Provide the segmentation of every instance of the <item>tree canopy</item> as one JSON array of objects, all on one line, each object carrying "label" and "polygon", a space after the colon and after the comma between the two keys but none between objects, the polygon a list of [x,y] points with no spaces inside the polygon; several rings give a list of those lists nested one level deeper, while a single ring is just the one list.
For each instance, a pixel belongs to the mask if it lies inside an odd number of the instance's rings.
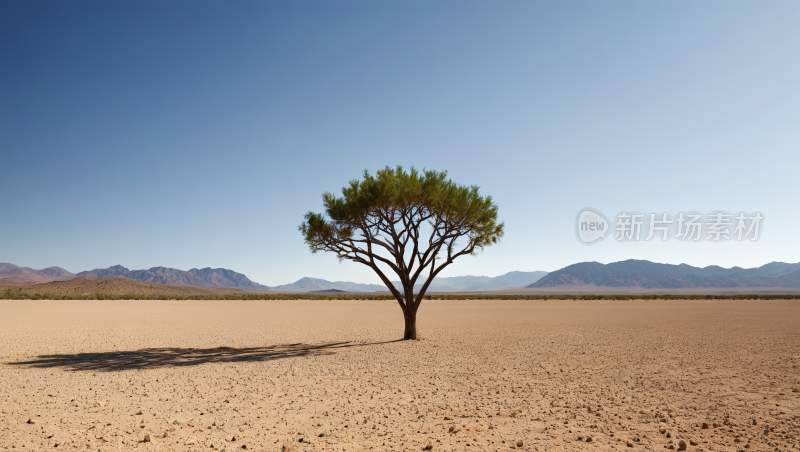
[{"label": "tree canopy", "polygon": [[[497,242],[503,236],[504,224],[497,221],[498,208],[490,196],[481,196],[478,186],[459,185],[447,178],[447,171],[419,170],[412,167],[407,173],[400,165],[394,168],[388,166],[372,175],[366,169],[362,180],[354,180],[342,189],[342,196],[338,197],[329,192],[323,194],[324,215],[308,211],[299,229],[312,252],[324,251],[335,253],[340,260],[351,260],[372,268],[398,301],[406,319],[406,339],[416,339],[416,313],[425,293],[434,278],[457,258],[463,255],[474,255],[478,251]],[[398,276],[402,287],[402,292],[391,283],[389,270]],[[425,281],[415,295],[414,290],[418,280]]]}]

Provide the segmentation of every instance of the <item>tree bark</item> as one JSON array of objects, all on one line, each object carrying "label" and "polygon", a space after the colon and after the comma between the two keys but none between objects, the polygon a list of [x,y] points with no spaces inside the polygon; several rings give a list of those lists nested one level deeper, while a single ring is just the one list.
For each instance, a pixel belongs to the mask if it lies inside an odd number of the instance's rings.
[{"label": "tree bark", "polygon": [[416,340],[417,338],[416,317],[416,313],[404,312],[405,324],[404,340]]}]

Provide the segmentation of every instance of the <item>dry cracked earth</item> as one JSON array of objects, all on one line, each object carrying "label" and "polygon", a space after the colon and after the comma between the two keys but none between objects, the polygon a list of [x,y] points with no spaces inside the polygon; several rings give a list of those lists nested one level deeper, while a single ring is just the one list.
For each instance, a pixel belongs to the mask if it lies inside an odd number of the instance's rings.
[{"label": "dry cracked earth", "polygon": [[340,451],[482,451],[505,450],[560,451],[605,450],[656,451],[685,448],[690,451],[782,451],[800,448],[800,304],[795,301],[425,301],[419,313],[420,341],[400,341],[403,320],[397,304],[381,301],[38,301],[0,301],[0,450],[196,451],[245,450]]}]

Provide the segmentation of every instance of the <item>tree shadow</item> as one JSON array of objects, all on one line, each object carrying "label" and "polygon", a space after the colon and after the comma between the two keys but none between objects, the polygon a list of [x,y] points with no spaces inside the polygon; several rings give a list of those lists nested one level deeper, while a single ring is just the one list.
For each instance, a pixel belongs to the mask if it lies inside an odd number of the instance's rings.
[{"label": "tree shadow", "polygon": [[400,340],[373,343],[364,343],[342,342],[311,345],[301,343],[248,348],[240,348],[222,347],[202,349],[196,348],[150,348],[133,351],[116,351],[112,352],[47,355],[41,355],[31,360],[5,363],[9,365],[26,366],[32,368],[63,368],[68,371],[117,371],[135,369],[151,369],[165,367],[192,366],[208,363],[233,362],[255,362],[297,357],[308,357],[335,354],[335,350],[341,348],[386,344],[399,341]]}]

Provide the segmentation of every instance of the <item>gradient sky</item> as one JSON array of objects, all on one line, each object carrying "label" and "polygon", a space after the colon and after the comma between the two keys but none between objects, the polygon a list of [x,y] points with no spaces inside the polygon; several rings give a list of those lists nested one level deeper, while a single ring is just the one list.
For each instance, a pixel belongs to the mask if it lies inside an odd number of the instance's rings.
[{"label": "gradient sky", "polygon": [[[399,2],[189,1],[3,1],[0,7],[0,261],[37,268],[57,265],[74,272],[120,264],[130,268],[231,268],[266,286],[289,283],[304,277],[379,283],[368,268],[321,253],[311,255],[296,228],[308,210],[320,211],[323,191],[338,192],[348,181],[387,165],[446,170],[458,183],[478,185],[498,202],[507,233],[502,242],[476,257],[463,257],[441,275],[498,275],[511,271],[553,270],[581,261],[611,262],[633,258],[668,263],[754,267],[773,261],[800,262],[800,187],[800,2],[781,2],[521,2],[407,1]],[[613,217],[617,212],[760,211],[766,216],[762,239],[756,243],[606,242],[586,247],[576,241],[573,225],[577,212],[588,205]]]}]

